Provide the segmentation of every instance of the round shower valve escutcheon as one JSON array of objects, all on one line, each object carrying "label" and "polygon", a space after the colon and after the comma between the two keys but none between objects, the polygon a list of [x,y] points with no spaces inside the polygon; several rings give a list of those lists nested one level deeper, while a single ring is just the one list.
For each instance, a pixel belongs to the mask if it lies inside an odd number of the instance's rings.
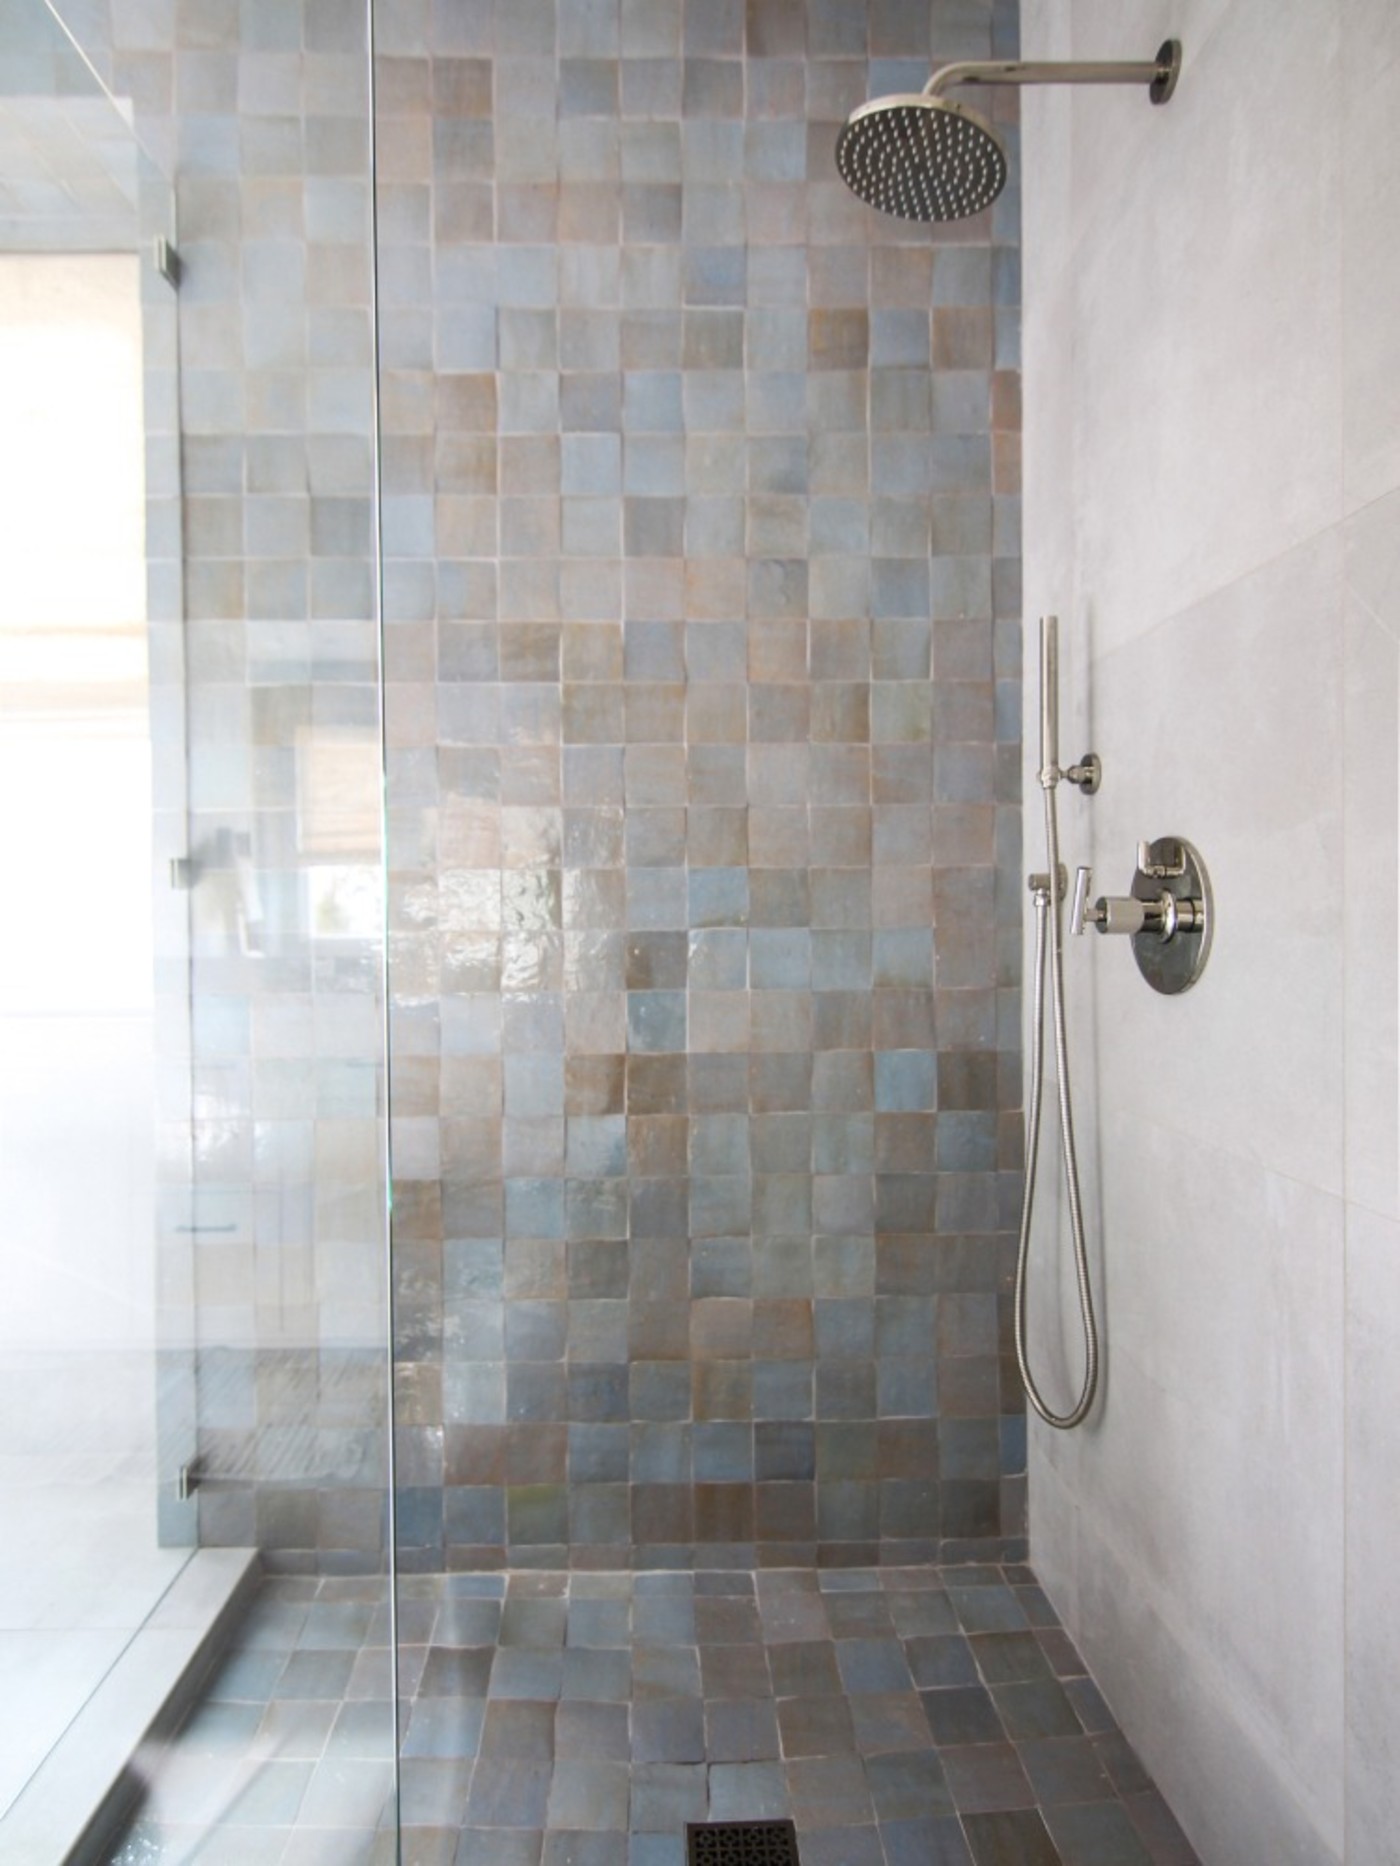
[{"label": "round shower valve escutcheon", "polygon": [[1139,843],[1136,869],[1128,896],[1101,896],[1090,905],[1091,870],[1082,866],[1077,872],[1071,923],[1076,935],[1092,924],[1099,933],[1128,935],[1141,974],[1154,991],[1175,996],[1196,983],[1208,959],[1213,929],[1213,901],[1209,879],[1198,851],[1182,837],[1165,837]]}]

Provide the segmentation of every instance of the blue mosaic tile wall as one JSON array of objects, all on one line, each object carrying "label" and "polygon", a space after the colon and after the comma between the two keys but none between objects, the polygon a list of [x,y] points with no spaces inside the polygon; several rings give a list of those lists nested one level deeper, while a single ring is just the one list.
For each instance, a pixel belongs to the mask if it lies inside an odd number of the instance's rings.
[{"label": "blue mosaic tile wall", "polygon": [[[845,192],[831,162],[838,124],[865,97],[919,87],[939,61],[1015,52],[1010,0],[465,0],[376,4],[377,247],[371,235],[369,78],[362,11],[335,0],[69,0],[68,21],[177,178],[191,846],[208,858],[192,900],[196,1213],[187,1331],[197,1358],[201,1540],[260,1544],[275,1566],[347,1570],[384,1559],[386,1329],[382,1190],[376,518],[384,540],[399,1539],[406,1567],[915,1560],[1023,1535],[1025,1427],[1009,1347],[1009,1283],[1019,1182],[1019,284],[1015,190],[983,219],[930,230],[879,217]],[[381,340],[376,379],[369,295],[377,266]],[[1015,97],[989,94],[1013,142]],[[375,506],[375,385],[383,474]]]},{"label": "blue mosaic tile wall", "polygon": [[527,3],[435,17],[381,8],[377,78],[390,816],[389,835],[401,1549],[409,1567],[915,1560],[1022,1531],[1023,1417],[1008,1353],[1007,1283],[1020,1181],[1017,973],[1019,736],[1017,205],[937,231],[879,217],[845,192],[831,159],[838,124],[868,95],[920,89],[935,62],[1011,50],[1011,8],[974,5]]}]

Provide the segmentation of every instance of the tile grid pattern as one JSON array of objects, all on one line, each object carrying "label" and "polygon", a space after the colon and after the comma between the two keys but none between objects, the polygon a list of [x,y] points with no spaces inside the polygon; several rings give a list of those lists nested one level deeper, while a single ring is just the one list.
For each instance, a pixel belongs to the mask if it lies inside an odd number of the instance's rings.
[{"label": "tile grid pattern", "polygon": [[[1012,5],[477,3],[377,8],[391,889],[402,1543],[410,1565],[782,1562],[929,1558],[1024,1530],[1024,1422],[1008,1351],[1007,1277],[1018,1180],[1018,275],[1014,194],[985,221],[935,232],[880,221],[849,198],[829,167],[836,124],[858,98],[920,83],[932,59],[1014,51]],[[257,1544],[289,1568],[372,1569],[383,1552],[382,1226],[373,879],[378,862],[367,94],[362,19],[339,5],[73,0],[71,22],[178,176],[191,845],[203,867],[193,900],[197,1235],[183,1285],[198,1362],[201,1540]]]},{"label": "tile grid pattern", "polygon": [[[402,1586],[404,1858],[421,1866],[681,1866],[685,1821],[794,1818],[805,1866],[1194,1866],[1194,1856],[1126,1745],[1027,1569],[971,1566],[924,1570],[554,1574],[410,1578]],[[382,1585],[369,1580],[272,1580],[197,1712],[152,1773],[151,1799],[112,1857],[113,1866],[177,1857],[216,1818],[226,1823],[199,1857],[245,1858],[255,1829],[259,1859],[291,1866],[392,1859],[391,1837],[379,1824],[391,1768],[390,1668]]]},{"label": "tile grid pattern", "polygon": [[199,876],[191,893],[194,1199],[171,1200],[171,1230],[195,1225],[176,1323],[194,1350],[199,1462],[211,1480],[196,1496],[199,1541],[276,1550],[289,1565],[350,1572],[381,1567],[385,1542],[387,1333],[384,1273],[381,847],[374,558],[374,425],[367,62],[363,13],[338,5],[211,7],[185,0],[174,6],[93,6],[92,39],[111,48],[110,76],[176,174],[182,280],[179,301],[189,763],[188,846]]},{"label": "tile grid pattern", "polygon": [[391,962],[402,1560],[410,1567],[673,1565],[926,1560],[1022,1529],[1023,1421],[1005,1296],[1020,1173],[1017,956],[1016,207],[941,231],[881,219],[851,198],[831,163],[837,124],[870,91],[918,88],[933,58],[989,54],[1012,10],[776,4],[621,7],[549,2],[461,12],[425,35],[384,9],[378,73]]},{"label": "tile grid pattern", "polygon": [[[90,664],[91,691],[78,695],[47,658],[7,657],[3,726],[23,729],[30,710],[47,721],[99,704],[117,717],[129,706],[145,712],[133,729],[150,737],[150,937],[154,970],[155,1158],[159,1261],[158,1464],[168,1472],[193,1451],[194,1401],[189,1357],[191,1240],[177,1228],[189,1211],[190,1069],[190,930],[185,895],[168,885],[169,863],[188,849],[185,627],[182,538],[179,318],[176,294],[155,265],[156,241],[174,238],[174,196],[169,180],[135,136],[127,113],[105,93],[45,5],[18,5],[0,16],[0,254],[129,255],[140,295],[143,424],[144,604],[137,600],[128,619],[144,623],[144,656],[114,664],[99,654]],[[5,1374],[17,1392],[46,1482],[51,1455],[73,1453],[67,1409],[39,1395],[51,1357],[26,1365],[9,1354]],[[194,1542],[193,1514],[163,1485],[157,1499],[162,1547]],[[8,618],[22,640],[33,619],[27,607]],[[66,1370],[50,1392],[70,1392],[75,1384]]]}]

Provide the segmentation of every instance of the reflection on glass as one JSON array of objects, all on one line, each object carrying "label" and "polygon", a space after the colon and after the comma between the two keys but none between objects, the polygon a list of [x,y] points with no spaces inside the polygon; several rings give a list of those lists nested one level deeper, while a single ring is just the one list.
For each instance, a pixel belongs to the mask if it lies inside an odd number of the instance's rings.
[{"label": "reflection on glass", "polygon": [[150,1657],[140,1629],[186,1567],[190,1537],[158,1498],[169,1410],[160,1399],[163,1186],[189,1174],[183,909],[171,914],[151,885],[172,812],[159,806],[154,781],[183,766],[183,708],[170,650],[179,620],[175,434],[168,418],[174,354],[173,302],[149,260],[154,231],[171,232],[169,191],[46,8],[7,7],[0,31],[0,401],[5,411],[0,483],[6,537],[0,576],[0,828],[9,886],[0,939],[0,1206],[5,1213],[0,1349],[0,1857],[60,1858],[107,1784],[112,1748],[137,1737],[111,1708]]}]

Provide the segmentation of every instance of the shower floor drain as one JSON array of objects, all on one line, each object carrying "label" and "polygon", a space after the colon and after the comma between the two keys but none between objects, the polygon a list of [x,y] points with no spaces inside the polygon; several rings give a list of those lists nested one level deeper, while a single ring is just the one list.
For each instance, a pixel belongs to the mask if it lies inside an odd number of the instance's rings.
[{"label": "shower floor drain", "polygon": [[687,1866],[800,1866],[794,1824],[787,1820],[687,1824]]}]

